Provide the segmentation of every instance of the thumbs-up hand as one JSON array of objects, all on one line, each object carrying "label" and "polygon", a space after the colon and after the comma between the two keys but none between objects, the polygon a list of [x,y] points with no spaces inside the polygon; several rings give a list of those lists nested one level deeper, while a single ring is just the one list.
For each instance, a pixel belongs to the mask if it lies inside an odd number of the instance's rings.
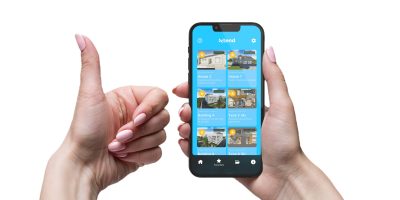
[{"label": "thumbs-up hand", "polygon": [[120,180],[130,173],[137,170],[141,166],[155,162],[161,158],[161,150],[159,146],[165,141],[166,135],[164,128],[169,122],[169,113],[164,109],[168,102],[168,97],[165,91],[155,87],[137,86],[122,87],[104,94],[101,83],[100,64],[98,52],[90,39],[81,35],[75,35],[80,50],[82,63],[80,85],[74,116],[66,138],[61,146],[49,161],[42,189],[41,199],[58,199],[62,198],[69,199],[96,197],[98,193],[109,185]]}]

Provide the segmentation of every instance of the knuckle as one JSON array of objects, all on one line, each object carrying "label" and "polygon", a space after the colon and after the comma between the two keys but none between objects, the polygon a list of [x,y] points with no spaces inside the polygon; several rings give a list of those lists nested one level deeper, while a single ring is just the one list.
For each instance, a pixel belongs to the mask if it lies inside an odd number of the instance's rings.
[{"label": "knuckle", "polygon": [[82,64],[82,70],[85,70],[87,67],[95,65],[99,65],[100,64],[99,59],[99,55],[97,53],[93,54],[88,54],[84,52],[82,52],[81,60]]},{"label": "knuckle", "polygon": [[154,90],[159,94],[160,98],[160,100],[164,102],[166,106],[167,103],[168,105],[169,98],[167,93],[162,89],[158,87],[155,87]]},{"label": "knuckle", "polygon": [[120,124],[126,124],[128,121],[128,111],[127,106],[126,106],[123,98],[121,95],[114,91],[111,91],[111,92],[107,94],[110,99],[110,101],[112,101],[118,110],[118,115]]},{"label": "knuckle", "polygon": [[288,110],[286,111],[290,111],[294,110],[294,106],[291,100],[290,99],[286,101],[281,102],[283,103],[282,104],[283,109]]},{"label": "knuckle", "polygon": [[271,103],[271,107],[274,107],[283,112],[292,112],[294,110],[294,106],[291,100],[290,99],[288,100],[283,100],[278,103]]},{"label": "knuckle", "polygon": [[163,111],[164,115],[165,125],[167,125],[170,121],[170,116],[169,112],[165,109]]},{"label": "knuckle", "polygon": [[79,100],[84,101],[88,103],[90,103],[90,105],[95,105],[103,101],[104,101],[105,97],[104,93],[101,91],[96,91],[90,90],[87,88],[81,88],[78,93],[78,96]]},{"label": "knuckle", "polygon": [[162,151],[160,147],[156,147],[158,148],[154,149],[153,153],[152,157],[153,155],[154,161],[158,161],[161,157],[162,155]]},{"label": "knuckle", "polygon": [[151,143],[155,146],[157,146],[165,142],[166,140],[166,134],[164,130],[162,130],[160,131],[153,136],[155,137],[152,137],[152,141]]},{"label": "knuckle", "polygon": [[141,163],[142,163],[141,157],[141,153],[132,153],[131,155],[131,159],[136,162]]},{"label": "knuckle", "polygon": [[162,130],[161,133],[159,144],[163,144],[166,140],[167,138],[166,131],[164,130]]}]

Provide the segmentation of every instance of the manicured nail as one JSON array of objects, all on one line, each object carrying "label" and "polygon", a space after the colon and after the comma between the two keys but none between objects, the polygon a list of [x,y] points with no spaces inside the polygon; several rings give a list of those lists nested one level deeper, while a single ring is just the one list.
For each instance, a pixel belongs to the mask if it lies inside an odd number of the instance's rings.
[{"label": "manicured nail", "polygon": [[117,141],[113,141],[115,142],[111,142],[108,146],[108,149],[113,152],[121,151],[122,150],[126,148],[125,145]]},{"label": "manicured nail", "polygon": [[173,89],[172,91],[175,95],[177,88],[178,88],[184,85],[185,84],[187,83],[182,83],[180,84]]},{"label": "manicured nail", "polygon": [[116,138],[118,141],[122,143],[127,141],[131,139],[133,136],[133,131],[128,129],[129,130],[124,130],[118,133],[117,132]]},{"label": "manicured nail", "polygon": [[184,123],[183,123],[179,125],[178,126],[177,130],[179,131],[181,127],[182,127]]},{"label": "manicured nail", "polygon": [[272,46],[270,47],[266,50],[267,55],[271,62],[276,63],[276,59],[274,51]]},{"label": "manicured nail", "polygon": [[181,145],[181,143],[185,140],[183,139],[179,139],[178,142],[179,145]]},{"label": "manicured nail", "polygon": [[142,113],[137,116],[136,117],[133,122],[134,122],[134,125],[135,127],[143,123],[146,119],[146,114],[144,113]]},{"label": "manicured nail", "polygon": [[177,87],[173,88],[172,92],[175,94],[178,86],[175,86]]},{"label": "manicured nail", "polygon": [[179,110],[179,112],[178,110],[179,117],[184,109],[184,106],[186,105],[183,105]]},{"label": "manicured nail", "polygon": [[122,153],[124,154],[116,154],[115,156],[122,158],[127,156],[129,154],[126,153]]},{"label": "manicured nail", "polygon": [[78,45],[80,50],[83,51],[85,49],[86,45],[85,41],[83,36],[79,34],[75,34],[76,41]]}]

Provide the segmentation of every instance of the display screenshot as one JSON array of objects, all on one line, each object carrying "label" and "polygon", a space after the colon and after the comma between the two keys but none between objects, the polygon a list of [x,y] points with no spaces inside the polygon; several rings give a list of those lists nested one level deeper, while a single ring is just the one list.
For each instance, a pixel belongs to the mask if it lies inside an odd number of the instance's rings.
[{"label": "display screenshot", "polygon": [[192,131],[192,151],[194,155],[260,155],[261,151],[260,139],[261,137],[261,88],[261,82],[262,78],[261,69],[261,35],[257,27],[251,26],[242,26],[239,32],[214,32],[210,26],[199,26],[193,31],[192,64],[193,69],[192,92],[193,124]]}]

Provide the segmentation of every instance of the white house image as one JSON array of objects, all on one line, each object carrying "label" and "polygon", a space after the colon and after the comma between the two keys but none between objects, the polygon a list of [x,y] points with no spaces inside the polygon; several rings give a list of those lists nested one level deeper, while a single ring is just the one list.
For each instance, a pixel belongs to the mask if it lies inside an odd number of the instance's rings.
[{"label": "white house image", "polygon": [[202,58],[199,58],[198,60],[198,64],[197,68],[200,69],[225,69],[226,62],[226,58],[225,54],[211,54],[213,55],[208,55]]},{"label": "white house image", "polygon": [[221,95],[210,94],[206,94],[205,99],[208,104],[210,104],[218,102],[219,99]]},{"label": "white house image", "polygon": [[233,108],[235,105],[235,100],[233,98],[229,98],[228,101],[228,107]]},{"label": "white house image", "polygon": [[217,145],[217,146],[223,141],[225,137],[225,133],[220,131],[214,131],[216,132],[212,132],[206,133],[207,138],[209,143],[213,143]]}]

